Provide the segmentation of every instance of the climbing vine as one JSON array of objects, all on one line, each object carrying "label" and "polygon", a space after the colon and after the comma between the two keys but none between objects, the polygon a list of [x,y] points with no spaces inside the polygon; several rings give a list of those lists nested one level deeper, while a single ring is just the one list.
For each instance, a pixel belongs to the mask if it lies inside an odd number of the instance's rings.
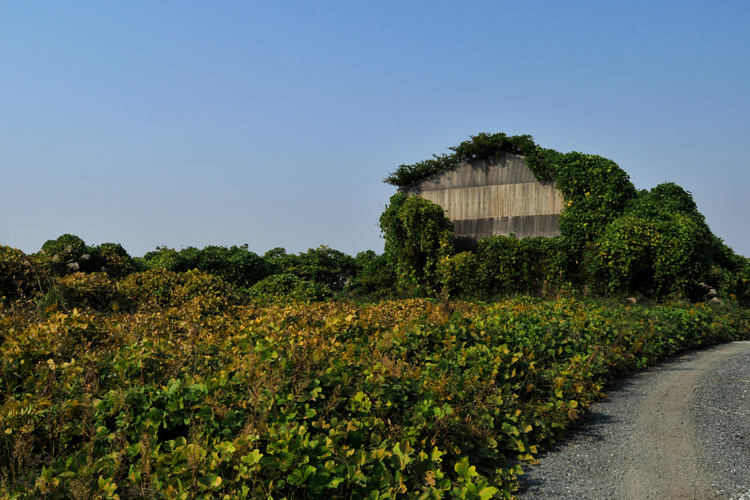
[{"label": "climbing vine", "polygon": [[436,271],[439,260],[452,254],[454,250],[453,239],[453,224],[446,216],[442,207],[418,196],[410,197],[402,193],[398,193],[391,198],[390,203],[380,218],[380,226],[385,238],[385,253],[390,264],[396,271],[398,287],[404,290],[426,285],[430,287],[434,286],[438,280]]},{"label": "climbing vine", "polygon": [[450,154],[433,155],[433,158],[409,165],[401,165],[384,179],[385,183],[400,187],[406,186],[435,174],[452,168],[462,163],[477,160],[485,160],[496,156],[501,153],[511,153],[521,155],[532,154],[536,148],[531,135],[509,136],[503,133],[489,134],[481,133],[456,146],[448,148],[454,152]]}]

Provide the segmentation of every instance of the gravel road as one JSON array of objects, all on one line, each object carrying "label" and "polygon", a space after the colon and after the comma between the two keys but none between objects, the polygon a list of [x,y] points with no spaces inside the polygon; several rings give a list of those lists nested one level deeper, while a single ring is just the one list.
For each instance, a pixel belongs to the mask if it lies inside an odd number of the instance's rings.
[{"label": "gravel road", "polygon": [[717,499],[750,500],[750,341],[725,344],[699,351],[685,353],[658,367],[633,374],[610,387],[605,400],[592,406],[585,423],[552,450],[539,456],[539,465],[526,467],[526,474],[520,477],[519,499],[634,499]]}]

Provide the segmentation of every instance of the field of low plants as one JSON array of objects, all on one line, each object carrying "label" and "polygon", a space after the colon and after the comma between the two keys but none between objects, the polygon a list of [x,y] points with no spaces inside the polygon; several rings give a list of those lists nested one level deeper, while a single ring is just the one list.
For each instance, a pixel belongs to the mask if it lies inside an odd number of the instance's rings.
[{"label": "field of low plants", "polygon": [[355,498],[511,498],[520,461],[531,461],[540,449],[556,440],[601,393],[603,385],[614,376],[647,365],[683,349],[748,337],[750,314],[732,304],[690,304],[682,302],[649,307],[567,299],[518,298],[495,303],[408,299],[362,304],[346,300],[319,302],[236,300],[219,280],[204,273],[148,270],[114,281],[101,274],[71,273],[69,288],[109,297],[93,307],[63,310],[55,304],[45,310],[7,309],[0,320],[0,499],[28,499]]}]

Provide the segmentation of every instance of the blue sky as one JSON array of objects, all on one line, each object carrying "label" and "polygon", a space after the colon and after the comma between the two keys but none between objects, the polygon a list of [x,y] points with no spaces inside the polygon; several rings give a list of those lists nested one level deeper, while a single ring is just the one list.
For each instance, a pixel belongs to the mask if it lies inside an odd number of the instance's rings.
[{"label": "blue sky", "polygon": [[480,132],[533,135],[538,144],[565,152],[573,150],[609,157],[626,170],[640,190],[671,180],[692,192],[713,231],[741,254],[750,255],[748,227],[750,175],[750,2],[187,2],[28,2],[0,3],[0,243],[35,253],[46,240],[71,232],[91,244],[118,242],[136,257],[162,244],[170,247],[245,244],[258,254],[279,245],[294,253],[324,244],[351,254],[368,249],[383,251],[377,220],[394,189],[381,180],[398,165],[423,160]]}]

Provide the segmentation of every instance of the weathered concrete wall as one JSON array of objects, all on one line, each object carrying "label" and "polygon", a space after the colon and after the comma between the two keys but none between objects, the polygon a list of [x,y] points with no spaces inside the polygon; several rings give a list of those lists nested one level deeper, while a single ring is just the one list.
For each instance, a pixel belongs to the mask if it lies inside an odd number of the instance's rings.
[{"label": "weathered concrete wall", "polygon": [[519,238],[535,236],[553,237],[559,235],[559,217],[564,205],[564,197],[556,188],[555,183],[540,183],[525,164],[522,155],[502,154],[492,160],[462,164],[451,170],[440,173],[400,189],[407,194],[416,194],[442,206],[455,225],[455,235],[462,246],[470,246],[481,238],[491,235],[513,233]]}]

